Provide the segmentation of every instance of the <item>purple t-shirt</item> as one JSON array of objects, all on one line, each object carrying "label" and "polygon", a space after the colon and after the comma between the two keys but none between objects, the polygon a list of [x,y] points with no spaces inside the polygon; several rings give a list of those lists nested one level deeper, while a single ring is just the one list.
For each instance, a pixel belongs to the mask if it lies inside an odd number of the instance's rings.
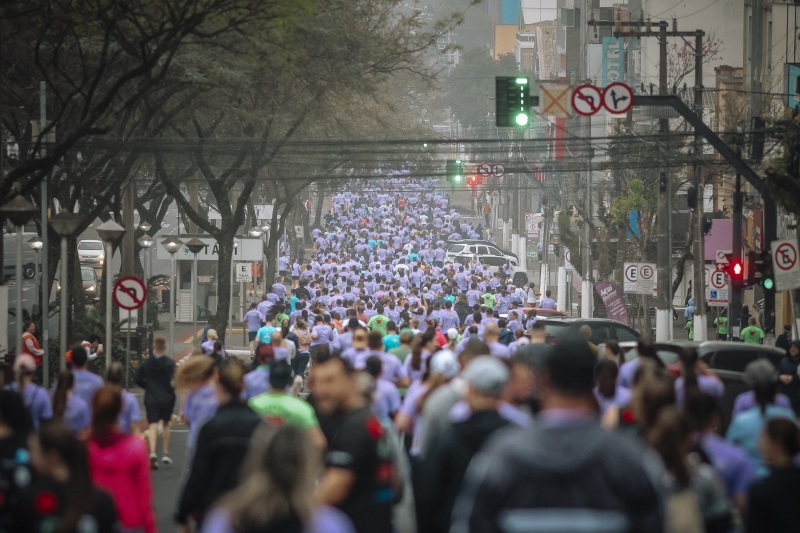
[{"label": "purple t-shirt", "polygon": [[622,364],[619,370],[619,373],[617,379],[617,386],[632,389],[635,374],[641,362],[640,358],[637,357],[636,359]]},{"label": "purple t-shirt", "polygon": [[413,420],[412,441],[412,446],[409,452],[412,456],[418,455],[420,451],[419,435],[422,427],[420,413],[418,408],[419,401],[429,387],[419,381],[414,381],[407,390],[405,397],[399,411],[408,416]]},{"label": "purple t-shirt", "polygon": [[85,401],[87,405],[91,406],[95,392],[104,386],[104,382],[102,377],[87,370],[73,369],[72,372],[74,379],[73,394],[79,397]]},{"label": "purple t-shirt", "polygon": [[91,422],[91,416],[88,404],[81,398],[73,394],[67,398],[66,404],[63,416],[64,425],[76,436],[84,429],[90,428]]},{"label": "purple t-shirt", "polygon": [[248,332],[257,332],[261,325],[262,317],[260,313],[257,309],[252,309],[245,314],[244,319],[247,322]]},{"label": "purple t-shirt", "polygon": [[[697,377],[698,387],[701,392],[715,398],[720,398],[724,393],[724,385],[720,379],[711,376],[701,375]],[[676,396],[676,402],[678,405],[682,405],[684,400],[684,377],[682,376],[677,378],[674,385]]]},{"label": "purple t-shirt", "polygon": [[391,414],[395,413],[400,409],[401,401],[397,387],[390,381],[386,379],[380,378],[376,380],[376,385],[372,407],[373,412],[380,420],[388,420]]},{"label": "purple t-shirt", "polygon": [[748,493],[750,485],[756,474],[755,468],[744,451],[718,435],[710,433],[701,438],[700,444],[715,468],[723,478],[728,496],[732,497]]},{"label": "purple t-shirt", "polygon": [[[750,390],[739,394],[735,400],[731,417],[732,418],[738,414],[749,410],[757,405],[754,391]],[[790,399],[785,395],[781,393],[777,393],[773,405],[790,409],[792,408]]]},{"label": "purple t-shirt", "polygon": [[[342,512],[332,507],[324,506],[320,506],[315,509],[312,514],[309,522],[306,526],[303,533],[356,533],[354,528],[349,518]],[[223,508],[216,508],[205,517],[200,533],[236,533],[231,523],[230,516],[227,510]]]},{"label": "purple t-shirt", "polygon": [[[34,430],[38,429],[43,421],[51,419],[53,415],[51,399],[45,388],[32,384],[28,384],[21,395],[24,404],[30,413]],[[15,382],[8,385],[3,388],[19,393],[19,384]]]},{"label": "purple t-shirt", "polygon": [[616,388],[614,397],[608,398],[600,394],[599,387],[595,387],[593,390],[594,395],[598,403],[600,410],[601,417],[611,406],[615,406],[619,408],[624,408],[629,404],[632,398],[632,390],[623,387],[617,386]]},{"label": "purple t-shirt", "polygon": [[[527,427],[531,421],[531,417],[527,414],[516,407],[506,402],[501,402],[498,406],[497,411],[500,416],[505,420],[515,425],[522,427]],[[466,401],[462,400],[453,405],[448,415],[450,423],[457,423],[465,421],[472,415],[471,409]]]},{"label": "purple t-shirt", "polygon": [[244,376],[244,387],[240,396],[242,400],[246,401],[253,397],[266,392],[269,388],[269,367],[265,365],[258,367]]},{"label": "purple t-shirt", "polygon": [[490,350],[490,354],[493,356],[507,359],[511,355],[507,346],[501,343],[496,341],[488,342],[488,346]]},{"label": "purple t-shirt", "polygon": [[132,426],[134,422],[139,422],[141,419],[140,409],[138,400],[136,396],[127,391],[123,390],[122,393],[122,409],[118,418],[118,424],[120,431],[128,434],[132,433]]},{"label": "purple t-shirt", "polygon": [[206,384],[188,393],[184,401],[183,410],[183,414],[187,421],[189,428],[187,439],[187,447],[194,448],[195,443],[201,427],[208,420],[213,417],[216,412],[219,402],[212,385]]},{"label": "purple t-shirt", "polygon": [[311,331],[312,335],[316,334],[317,338],[312,338],[310,346],[315,346],[319,345],[326,344],[332,340],[332,329],[330,326],[324,325],[314,325]]}]

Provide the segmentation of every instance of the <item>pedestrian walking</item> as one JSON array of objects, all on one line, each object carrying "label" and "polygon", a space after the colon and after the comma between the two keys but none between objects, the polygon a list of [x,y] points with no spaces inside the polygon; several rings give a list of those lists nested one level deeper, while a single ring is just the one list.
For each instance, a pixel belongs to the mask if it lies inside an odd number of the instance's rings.
[{"label": "pedestrian walking", "polygon": [[33,429],[37,430],[43,422],[53,417],[51,398],[45,389],[32,383],[37,369],[36,363],[30,354],[20,354],[15,358],[13,366],[15,381],[3,388],[19,394],[27,411],[31,418]]},{"label": "pedestrian walking", "polygon": [[205,355],[197,355],[191,357],[177,369],[175,376],[175,387],[178,392],[185,395],[181,408],[181,420],[185,422],[189,428],[186,444],[190,454],[193,452],[197,436],[203,424],[214,415],[218,406],[218,402],[213,383],[216,366],[214,359]]},{"label": "pedestrian walking", "polygon": [[169,455],[169,449],[171,433],[170,423],[175,403],[176,397],[172,382],[176,367],[174,361],[166,355],[166,340],[162,337],[155,337],[153,344],[153,355],[142,362],[137,370],[135,382],[144,390],[144,402],[148,424],[148,438],[150,453],[150,464],[153,469],[158,469],[158,457],[156,453],[156,447],[159,430],[159,423],[163,424],[162,433],[162,463],[171,465],[172,461]]},{"label": "pedestrian walking", "polygon": [[728,332],[728,324],[727,309],[723,308],[719,316],[714,320],[714,324],[717,328],[717,336],[718,340],[727,340]]},{"label": "pedestrian walking", "polygon": [[74,388],[74,394],[84,400],[88,406],[92,405],[93,398],[96,391],[103,387],[104,383],[103,378],[87,369],[89,352],[82,345],[76,345],[72,350],[72,372],[75,381]]},{"label": "pedestrian walking", "polygon": [[122,433],[139,435],[141,432],[140,423],[142,419],[138,399],[135,395],[124,389],[122,385],[125,374],[124,368],[121,362],[116,361],[111,364],[106,375],[106,381],[107,385],[113,386],[120,390],[122,397],[122,409],[118,421],[118,428]]},{"label": "pedestrian walking", "polygon": [[763,330],[757,326],[755,317],[750,316],[747,321],[748,326],[742,329],[740,333],[740,339],[746,344],[763,344],[764,334]]},{"label": "pedestrian walking", "polygon": [[58,374],[56,386],[52,396],[53,412],[53,420],[63,424],[77,437],[83,441],[88,435],[91,424],[91,413],[88,404],[81,398],[73,394],[74,376],[70,371],[64,370]]}]

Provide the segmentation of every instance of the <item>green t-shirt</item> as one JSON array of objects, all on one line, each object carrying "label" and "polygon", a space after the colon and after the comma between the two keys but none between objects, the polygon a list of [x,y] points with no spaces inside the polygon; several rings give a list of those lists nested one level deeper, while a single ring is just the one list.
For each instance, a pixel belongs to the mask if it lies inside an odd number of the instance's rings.
[{"label": "green t-shirt", "polygon": [[282,392],[268,392],[252,397],[247,404],[260,416],[279,427],[285,424],[291,424],[305,429],[319,426],[313,408],[307,402]]},{"label": "green t-shirt", "polygon": [[495,297],[493,294],[489,293],[485,293],[485,294],[481,296],[484,305],[488,308],[493,310],[495,302]]},{"label": "green t-shirt", "polygon": [[740,337],[743,342],[749,344],[760,344],[764,337],[764,334],[760,327],[754,326],[748,326],[741,331]]},{"label": "green t-shirt", "polygon": [[693,340],[694,334],[694,325],[693,320],[689,320],[686,324],[685,329],[688,329],[688,338],[689,340]]},{"label": "green t-shirt", "polygon": [[388,317],[381,314],[376,314],[369,319],[367,326],[370,330],[380,332],[383,337],[387,334],[387,326],[389,321]]},{"label": "green t-shirt", "polygon": [[281,327],[281,329],[285,321],[287,324],[289,320],[289,316],[284,313],[280,313],[282,314],[278,314],[275,318],[275,322],[276,326]]},{"label": "green t-shirt", "polygon": [[396,356],[404,363],[405,358],[410,354],[412,350],[410,346],[402,346],[402,345],[396,348],[390,349],[388,353],[392,354]]},{"label": "green t-shirt", "polygon": [[715,319],[714,324],[717,325],[718,333],[721,334],[728,334],[728,318],[722,316]]}]

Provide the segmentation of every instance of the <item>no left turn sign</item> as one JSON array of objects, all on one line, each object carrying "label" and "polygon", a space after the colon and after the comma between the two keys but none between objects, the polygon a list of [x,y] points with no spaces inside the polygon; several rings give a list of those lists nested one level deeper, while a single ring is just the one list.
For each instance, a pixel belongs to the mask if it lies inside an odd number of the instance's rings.
[{"label": "no left turn sign", "polygon": [[578,87],[574,90],[571,97],[573,110],[577,113],[584,116],[590,116],[595,114],[602,108],[603,100],[601,90],[594,86],[586,84]]},{"label": "no left turn sign", "polygon": [[117,281],[113,289],[112,295],[115,302],[122,309],[131,311],[138,309],[144,305],[147,296],[144,282],[138,278],[132,276],[124,277]]}]

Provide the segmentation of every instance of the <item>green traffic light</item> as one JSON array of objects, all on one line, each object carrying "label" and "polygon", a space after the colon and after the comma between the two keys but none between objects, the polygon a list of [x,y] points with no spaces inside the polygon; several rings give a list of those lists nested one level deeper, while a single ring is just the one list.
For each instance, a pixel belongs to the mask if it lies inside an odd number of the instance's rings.
[{"label": "green traffic light", "polygon": [[519,85],[527,85],[528,83],[528,79],[526,78],[518,78],[514,81]]},{"label": "green traffic light", "polygon": [[763,281],[763,288],[767,290],[772,290],[774,287],[774,280],[771,278],[765,278]]},{"label": "green traffic light", "polygon": [[454,179],[456,182],[460,182],[462,180],[462,176],[458,175],[456,175],[455,174]]},{"label": "green traffic light", "polygon": [[529,120],[529,118],[528,114],[524,113],[520,113],[516,115],[515,120],[516,124],[520,126],[524,126],[528,124]]}]

